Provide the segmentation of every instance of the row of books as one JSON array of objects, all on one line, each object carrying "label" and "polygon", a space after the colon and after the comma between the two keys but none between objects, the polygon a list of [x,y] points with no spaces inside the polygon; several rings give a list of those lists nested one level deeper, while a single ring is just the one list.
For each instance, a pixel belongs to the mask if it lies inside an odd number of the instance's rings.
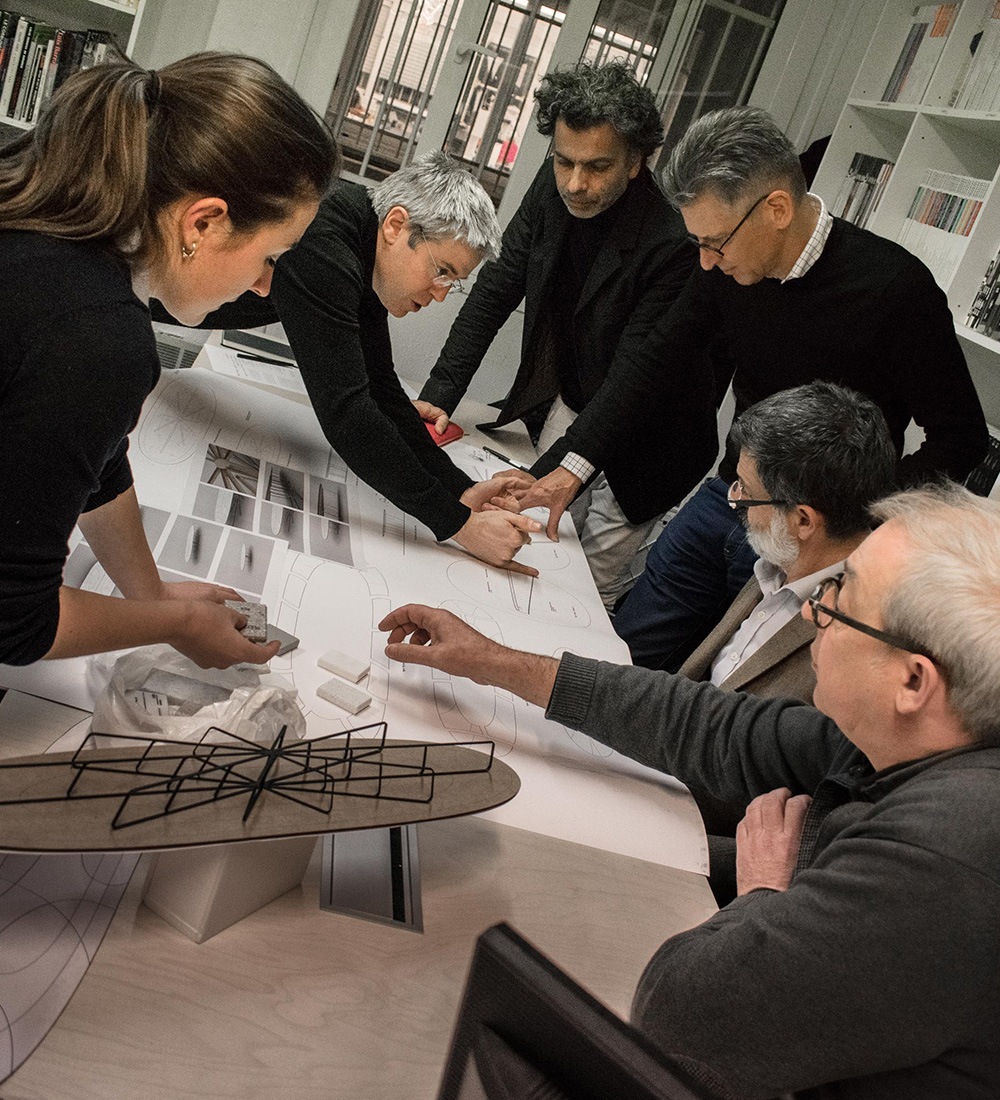
[{"label": "row of books", "polygon": [[998,253],[989,265],[965,321],[967,326],[980,332],[993,339],[1000,337],[1000,253]]},{"label": "row of books", "polygon": [[858,226],[864,228],[877,207],[894,168],[894,162],[883,158],[858,152],[854,154],[851,164],[840,191],[831,209],[833,213]]},{"label": "row of books", "polygon": [[918,103],[923,99],[958,12],[959,3],[923,4],[916,8],[910,28],[882,96],[884,102]]},{"label": "row of books", "polygon": [[906,217],[898,241],[926,263],[941,287],[947,287],[963,257],[968,241],[984,202],[990,181],[930,169],[926,172],[923,183],[918,187]]},{"label": "row of books", "polygon": [[970,46],[970,54],[963,69],[958,78],[950,105],[960,109],[990,111],[1000,109],[1000,0],[995,0],[989,15],[980,31]]},{"label": "row of books", "polygon": [[115,51],[116,45],[110,32],[102,30],[67,30],[34,20],[17,12],[0,9],[0,118],[32,124],[44,103],[69,75],[105,60],[109,50]]}]

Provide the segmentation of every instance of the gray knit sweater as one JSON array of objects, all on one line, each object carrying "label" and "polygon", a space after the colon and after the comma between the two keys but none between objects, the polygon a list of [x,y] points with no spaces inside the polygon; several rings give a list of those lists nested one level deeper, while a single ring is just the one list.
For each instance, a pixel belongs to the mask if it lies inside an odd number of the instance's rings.
[{"label": "gray knit sweater", "polygon": [[799,1097],[882,1100],[1000,1097],[1000,747],[953,751],[876,773],[831,721],[811,707],[787,700],[759,700],[650,670],[606,664],[567,655],[562,660],[547,716],[727,800],[783,787],[813,795],[798,870],[787,892],[755,891],[735,901],[701,926],[668,940],[652,959],[639,984],[633,1008],[634,1021],[665,1049],[693,1068],[703,1067],[736,1096],[766,1098],[791,1090]]}]

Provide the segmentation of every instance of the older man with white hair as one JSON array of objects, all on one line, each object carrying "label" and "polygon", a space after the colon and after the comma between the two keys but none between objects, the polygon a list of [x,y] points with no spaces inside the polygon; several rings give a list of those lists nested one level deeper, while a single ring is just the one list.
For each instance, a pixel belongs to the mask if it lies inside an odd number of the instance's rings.
[{"label": "older man with white hair", "polygon": [[819,630],[812,650],[817,677],[814,708],[788,700],[760,700],[674,675],[564,655],[561,660],[504,649],[441,610],[405,606],[386,617],[389,657],[423,663],[512,691],[548,709],[546,714],[654,767],[706,788],[723,800],[754,797],[737,832],[739,896],[709,921],[664,943],[641,977],[632,1017],[660,1046],[725,1095],[765,1098],[789,1092],[812,1099],[933,1100],[1000,1096],[1000,973],[995,964],[1000,896],[1000,505],[949,486],[900,492],[874,507],[882,525],[848,557],[843,573],[823,581],[802,608]]}]

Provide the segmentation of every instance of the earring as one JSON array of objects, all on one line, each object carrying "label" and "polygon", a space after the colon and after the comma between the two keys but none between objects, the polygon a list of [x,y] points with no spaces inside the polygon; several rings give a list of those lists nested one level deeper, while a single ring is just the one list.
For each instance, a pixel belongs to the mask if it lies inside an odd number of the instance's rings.
[{"label": "earring", "polygon": [[181,252],[183,259],[189,259],[193,257],[195,253],[197,245],[196,240],[189,247],[182,245]]}]

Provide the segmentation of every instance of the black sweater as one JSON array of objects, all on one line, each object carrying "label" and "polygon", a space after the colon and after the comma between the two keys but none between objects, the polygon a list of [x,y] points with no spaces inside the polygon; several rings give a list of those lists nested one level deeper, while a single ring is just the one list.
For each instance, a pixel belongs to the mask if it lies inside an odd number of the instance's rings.
[{"label": "black sweater", "polygon": [[458,498],[473,483],[432,440],[397,379],[393,363],[387,312],[372,288],[378,221],[365,188],[342,180],[321,203],[317,216],[297,246],[279,259],[267,300],[250,293],[209,315],[201,326],[215,328],[254,327],[278,320],[282,321],[318,420],[330,444],[355,474],[397,506],[429,527],[439,540],[455,535],[472,513]]},{"label": "black sweater", "polygon": [[[715,332],[732,361],[717,377],[717,393],[720,399],[732,376],[737,415],[752,404],[776,392],[817,379],[840,383],[868,395],[885,414],[898,454],[902,450],[904,430],[911,418],[924,429],[926,439],[918,451],[900,461],[899,482],[913,485],[943,472],[961,481],[987,452],[988,435],[982,410],[957,339],[947,301],[925,265],[899,245],[836,218],[825,247],[817,262],[803,277],[783,284],[772,278],[744,287],[717,269],[696,271],[650,347],[661,356],[665,345],[673,358],[696,353]],[[732,479],[732,465],[724,462],[721,474]]]},{"label": "black sweater", "polygon": [[4,486],[0,520],[0,662],[24,665],[41,658],[52,646],[59,621],[59,595],[68,539],[80,514],[111,501],[132,484],[127,435],[136,423],[143,401],[158,380],[159,368],[148,311],[134,294],[128,267],[95,246],[24,232],[0,232],[3,279],[0,307],[0,461]]}]

